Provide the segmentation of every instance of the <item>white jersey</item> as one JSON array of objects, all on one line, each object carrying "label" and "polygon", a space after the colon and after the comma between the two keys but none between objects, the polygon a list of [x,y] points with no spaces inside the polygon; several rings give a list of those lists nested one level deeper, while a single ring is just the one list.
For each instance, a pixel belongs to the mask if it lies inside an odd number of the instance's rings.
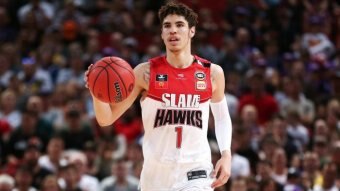
[{"label": "white jersey", "polygon": [[[149,190],[176,190],[174,184],[181,184],[195,179],[208,178],[209,174],[212,169],[211,160],[211,153],[207,137],[209,113],[209,105],[212,92],[210,74],[210,62],[195,56],[195,60],[189,68],[182,69],[174,68],[166,61],[165,57],[158,57],[150,60],[150,78],[148,94],[145,99],[141,101],[142,113],[142,117],[145,131],[143,141],[143,146],[144,164],[141,179],[142,185],[142,189]],[[180,176],[171,181],[166,179],[171,179],[176,173]],[[143,188],[143,179],[145,185],[150,185]],[[163,182],[158,178],[163,176]],[[193,171],[197,167],[199,171]],[[146,181],[154,181],[151,184]],[[167,177],[169,173],[172,177]],[[181,182],[183,178],[186,182]]]}]

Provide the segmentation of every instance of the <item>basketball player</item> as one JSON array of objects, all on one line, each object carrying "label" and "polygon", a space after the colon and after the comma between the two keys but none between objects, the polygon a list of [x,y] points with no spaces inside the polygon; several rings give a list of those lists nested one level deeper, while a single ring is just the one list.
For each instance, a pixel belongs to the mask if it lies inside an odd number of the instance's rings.
[{"label": "basketball player", "polygon": [[[191,53],[191,40],[195,34],[195,27],[197,23],[197,14],[185,5],[178,3],[168,3],[159,10],[159,16],[161,23],[161,35],[166,47],[166,55],[150,59],[149,62],[139,64],[134,70],[136,79],[134,89],[127,99],[117,104],[103,103],[93,96],[93,100],[96,118],[101,126],[109,126],[130,107],[138,96],[142,95],[141,100],[142,116],[145,133],[143,139],[143,147],[144,163],[141,175],[141,191],[210,191],[225,184],[230,176],[231,156],[230,152],[231,136],[231,122],[224,94],[225,83],[222,69],[218,66]],[[215,131],[221,155],[214,169],[211,162],[211,153],[207,138],[207,133],[210,104],[215,122]]]}]

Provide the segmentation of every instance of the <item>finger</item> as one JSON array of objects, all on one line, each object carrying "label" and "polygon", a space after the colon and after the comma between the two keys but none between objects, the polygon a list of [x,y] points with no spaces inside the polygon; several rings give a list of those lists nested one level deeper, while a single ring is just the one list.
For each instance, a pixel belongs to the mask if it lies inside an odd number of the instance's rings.
[{"label": "finger", "polygon": [[219,180],[215,180],[211,185],[212,188],[216,188],[222,185],[222,184],[221,180],[217,179]]},{"label": "finger", "polygon": [[218,161],[217,163],[214,170],[213,169],[212,176],[215,177],[216,177],[219,171],[220,171],[221,165]]},{"label": "finger", "polygon": [[224,184],[226,179],[227,179],[227,176],[225,171],[221,170],[221,172],[218,177],[216,181],[215,180],[215,185],[213,182],[213,185],[211,185],[217,187],[222,185]]},{"label": "finger", "polygon": [[219,178],[212,183],[211,187],[214,188],[221,186],[227,181],[227,176],[221,176],[220,174]]},{"label": "finger", "polygon": [[92,69],[91,68],[93,65],[94,64],[90,64],[88,67],[88,69]]}]

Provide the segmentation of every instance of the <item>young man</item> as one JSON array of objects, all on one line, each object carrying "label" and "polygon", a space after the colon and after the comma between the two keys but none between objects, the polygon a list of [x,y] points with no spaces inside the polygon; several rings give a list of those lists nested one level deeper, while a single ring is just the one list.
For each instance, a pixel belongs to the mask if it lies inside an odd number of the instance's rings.
[{"label": "young man", "polygon": [[[127,99],[117,104],[110,104],[101,102],[93,96],[93,100],[96,118],[101,126],[109,126],[130,107],[138,96],[142,94],[141,102],[143,122],[145,131],[143,141],[144,164],[141,176],[141,190],[146,191],[175,191],[179,190],[192,191],[210,191],[226,183],[230,175],[230,168],[231,156],[230,152],[231,134],[231,122],[224,94],[225,83],[222,69],[218,66],[191,53],[191,40],[195,34],[195,27],[197,23],[197,14],[183,4],[169,3],[159,10],[159,16],[162,26],[161,35],[166,47],[166,55],[150,59],[149,62],[139,64],[134,70],[136,80],[134,89]],[[221,153],[221,157],[214,170],[211,161],[211,153],[207,138],[207,133],[209,113],[209,103],[214,114],[216,135]]]}]

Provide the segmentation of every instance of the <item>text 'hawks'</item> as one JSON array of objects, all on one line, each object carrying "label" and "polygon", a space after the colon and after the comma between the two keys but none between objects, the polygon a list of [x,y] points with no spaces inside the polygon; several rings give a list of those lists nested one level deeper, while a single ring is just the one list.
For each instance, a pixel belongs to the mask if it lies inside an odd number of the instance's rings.
[{"label": "text 'hawks'", "polygon": [[164,107],[171,107],[171,109],[163,109],[158,109],[156,114],[154,123],[154,127],[158,127],[168,125],[188,125],[197,127],[202,128],[202,110],[178,109],[172,109],[173,108],[199,108],[200,95],[182,94],[174,94],[164,93],[162,96],[162,100],[164,103]]}]

